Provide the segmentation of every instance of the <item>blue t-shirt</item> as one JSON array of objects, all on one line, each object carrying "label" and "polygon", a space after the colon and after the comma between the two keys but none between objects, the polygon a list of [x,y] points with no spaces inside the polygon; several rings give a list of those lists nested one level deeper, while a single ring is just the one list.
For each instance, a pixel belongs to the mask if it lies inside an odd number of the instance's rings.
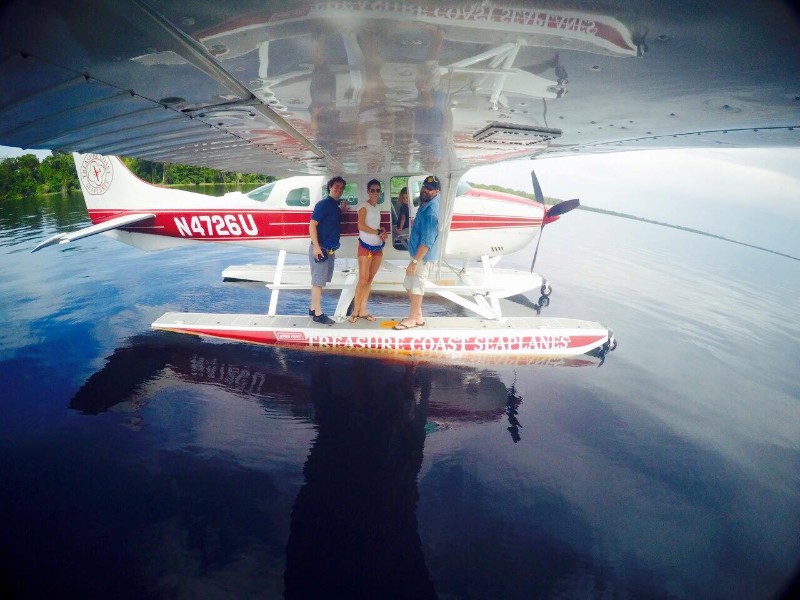
[{"label": "blue t-shirt", "polygon": [[422,260],[431,262],[439,260],[439,242],[438,238],[439,220],[439,194],[433,199],[426,203],[421,204],[420,208],[417,212],[409,238],[408,247],[409,253],[413,259],[420,245],[424,245],[428,247],[428,251]]},{"label": "blue t-shirt", "polygon": [[337,250],[340,246],[340,234],[341,212],[338,201],[328,195],[316,204],[312,213],[311,219],[317,222],[317,228],[318,242],[322,248]]}]

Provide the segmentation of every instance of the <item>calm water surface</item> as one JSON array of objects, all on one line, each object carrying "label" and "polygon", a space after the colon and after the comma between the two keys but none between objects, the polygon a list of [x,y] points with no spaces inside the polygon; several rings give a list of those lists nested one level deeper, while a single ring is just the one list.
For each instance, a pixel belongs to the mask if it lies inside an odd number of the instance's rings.
[{"label": "calm water surface", "polygon": [[[261,285],[222,283],[220,273],[229,264],[270,261],[269,253],[209,246],[147,254],[100,236],[30,254],[32,246],[58,231],[89,222],[80,198],[51,197],[0,205],[0,475],[0,591],[5,596],[181,597],[558,598],[770,598],[779,593],[800,560],[800,326],[796,317],[800,262],[700,236],[586,212],[573,213],[546,230],[538,266],[555,288],[545,315],[595,319],[613,328],[621,343],[603,364],[577,368],[417,364],[215,343],[150,331],[149,324],[168,310],[265,312],[268,298]],[[301,293],[281,295],[280,311],[303,313],[309,299]],[[383,298],[375,313],[403,315],[405,301]],[[505,266],[527,266],[530,251],[503,260]],[[509,311],[535,303],[533,298],[516,298]],[[428,313],[449,311],[447,305],[429,301]],[[333,311],[335,296],[325,296],[325,307]]]}]

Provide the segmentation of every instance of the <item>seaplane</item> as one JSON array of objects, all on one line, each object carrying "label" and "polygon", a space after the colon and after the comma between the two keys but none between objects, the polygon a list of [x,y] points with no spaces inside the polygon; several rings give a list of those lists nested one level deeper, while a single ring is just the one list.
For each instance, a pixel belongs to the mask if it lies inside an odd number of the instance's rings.
[{"label": "seaplane", "polygon": [[[504,316],[499,300],[533,290],[547,298],[551,284],[539,274],[498,268],[499,258],[541,238],[544,227],[579,204],[572,200],[546,208],[534,176],[535,202],[465,188],[461,181],[472,167],[521,159],[654,148],[785,147],[798,145],[800,48],[796,16],[785,3],[667,3],[643,6],[634,1],[599,6],[593,2],[458,2],[428,3],[372,1],[219,3],[200,0],[189,5],[158,0],[79,0],[66,4],[44,0],[10,0],[2,10],[0,45],[0,144],[73,152],[92,225],[78,232],[62,232],[36,248],[73,241],[98,232],[149,250],[196,242],[239,243],[278,251],[274,266],[231,266],[224,278],[263,281],[272,294],[266,314],[167,313],[153,323],[153,328],[228,340],[326,351],[453,359],[494,355],[518,360],[609,352],[617,343],[608,326],[572,318]],[[338,273],[331,286],[340,291],[334,326],[320,326],[305,315],[278,315],[277,293],[310,286],[305,274],[285,263],[285,252],[307,252],[307,220],[327,177],[340,174],[353,184],[353,203],[372,177],[383,182],[382,223],[393,226],[392,198],[401,184],[413,192],[428,173],[441,178],[440,239],[444,252],[430,290],[471,312],[472,316],[436,317],[410,332],[390,329],[400,315],[384,315],[374,323],[344,323],[357,276],[351,269]],[[133,177],[116,156],[286,177],[259,190],[218,200],[144,184]],[[374,291],[402,291],[398,269],[391,262],[405,258],[401,239],[393,238]],[[344,222],[343,256],[355,254],[354,213]]]},{"label": "seaplane", "polygon": [[[533,317],[503,318],[500,299],[537,290],[541,304],[547,304],[552,288],[545,278],[534,272],[535,256],[530,271],[495,268],[502,255],[522,249],[539,237],[543,227],[579,205],[577,198],[546,207],[540,186],[532,172],[536,201],[507,193],[473,188],[464,182],[457,183],[441,270],[429,291],[472,311],[476,317],[432,317],[424,331],[403,333],[390,328],[399,320],[385,317],[373,323],[349,323],[344,319],[350,311],[358,278],[357,268],[341,268],[327,287],[340,291],[336,312],[339,327],[319,326],[308,316],[276,315],[279,291],[310,289],[308,266],[285,265],[287,253],[308,255],[308,226],[312,209],[326,194],[323,175],[294,176],[272,182],[247,193],[236,191],[217,197],[149,184],[136,177],[118,157],[75,153],[73,157],[92,226],[57,234],[33,247],[33,252],[55,244],[65,244],[99,233],[144,250],[153,251],[201,242],[242,245],[277,252],[277,264],[231,266],[222,273],[225,280],[264,282],[271,291],[267,314],[168,313],[152,324],[155,328],[254,343],[385,354],[398,354],[433,359],[458,357],[468,362],[471,355],[483,356],[505,355],[528,365],[541,357],[560,357],[597,351],[602,354],[615,346],[613,334],[600,325],[572,319]],[[405,293],[402,283],[408,258],[406,233],[398,232],[398,206],[387,198],[378,200],[383,228],[394,233],[384,252],[386,259],[373,286],[374,291]],[[359,228],[355,209],[343,212],[342,245],[336,256],[355,258]],[[417,199],[424,176],[386,176],[394,189],[409,189]],[[357,206],[366,182],[363,176],[348,184],[343,197],[349,205]],[[418,202],[408,202],[409,217],[412,228]],[[478,258],[481,268],[469,267],[469,260]]]}]

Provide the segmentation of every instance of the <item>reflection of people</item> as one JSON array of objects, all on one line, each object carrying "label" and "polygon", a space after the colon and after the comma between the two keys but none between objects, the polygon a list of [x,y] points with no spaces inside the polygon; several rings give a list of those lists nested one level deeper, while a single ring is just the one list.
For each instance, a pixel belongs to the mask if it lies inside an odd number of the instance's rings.
[{"label": "reflection of people", "polygon": [[446,93],[441,90],[438,55],[443,41],[443,31],[433,28],[430,32],[430,43],[425,61],[418,65],[418,72],[414,82],[418,92],[417,102],[414,111],[414,127],[416,139],[421,144],[423,164],[431,168],[441,160],[443,149],[443,135],[445,124]]},{"label": "reflection of people", "polygon": [[425,325],[422,312],[422,304],[424,292],[424,287],[439,258],[439,245],[438,241],[439,227],[439,204],[440,182],[438,177],[431,175],[424,179],[420,196],[420,207],[416,215],[415,224],[410,233],[408,249],[411,256],[411,260],[406,270],[404,285],[409,294],[410,310],[409,316],[396,325],[393,329],[402,330],[418,327]]},{"label": "reflection of people", "polygon": [[[437,597],[422,549],[416,514],[418,498],[417,477],[422,463],[430,386],[428,370],[415,374],[395,366],[377,365],[369,359],[341,361],[327,356],[311,356],[311,386],[314,390],[314,417],[318,432],[303,469],[304,481],[293,507],[286,550],[284,597],[288,599],[345,598],[412,598],[421,600]],[[350,377],[338,376],[345,367]]]},{"label": "reflection of people", "polygon": [[372,282],[382,262],[383,249],[388,232],[384,231],[380,224],[380,209],[376,206],[381,190],[381,183],[376,179],[371,179],[367,185],[368,191],[368,199],[358,210],[359,243],[357,252],[359,277],[355,292],[354,308],[349,321],[354,324],[360,318],[375,322],[376,318],[367,311],[367,303]]},{"label": "reflection of people", "polygon": [[309,231],[311,242],[309,253],[309,261],[311,272],[312,285],[311,292],[311,306],[309,313],[314,322],[329,325],[333,324],[334,320],[325,315],[321,307],[322,288],[331,281],[334,270],[335,258],[334,253],[340,246],[341,204],[341,198],[346,182],[342,177],[336,176],[327,182],[328,195],[315,205],[309,225]]},{"label": "reflection of people", "polygon": [[519,395],[516,389],[515,383],[513,383],[507,393],[507,400],[505,412],[508,418],[509,427],[507,428],[515,444],[521,440],[521,436],[518,430],[523,427],[517,418],[518,408],[523,400],[521,395]]},{"label": "reflection of people", "polygon": [[340,36],[321,33],[315,37],[312,48],[312,59],[313,67],[309,87],[311,102],[309,106],[311,130],[317,143],[324,148],[332,150],[337,148],[342,136],[341,114],[337,106],[337,91],[336,76],[329,64],[329,57],[340,44]]},{"label": "reflection of people", "polygon": [[[360,92],[359,109],[357,117],[357,142],[362,147],[372,149],[391,144],[391,116],[385,109],[386,96],[387,88],[381,74],[383,63],[381,55],[380,40],[382,35],[380,31],[372,31],[357,37],[362,54],[363,76]],[[374,171],[380,169],[382,164],[380,152],[368,152],[361,163],[361,170],[365,172]]]}]

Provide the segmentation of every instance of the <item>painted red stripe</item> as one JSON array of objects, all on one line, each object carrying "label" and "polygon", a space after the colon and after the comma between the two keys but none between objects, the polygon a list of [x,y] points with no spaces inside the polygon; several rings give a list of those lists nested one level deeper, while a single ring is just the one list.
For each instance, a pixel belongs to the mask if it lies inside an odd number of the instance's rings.
[{"label": "painted red stripe", "polygon": [[[128,231],[147,233],[182,238],[213,241],[300,238],[308,237],[308,224],[312,212],[276,210],[217,209],[167,210],[154,210],[143,208],[135,210],[90,209],[89,216],[93,223],[100,223],[108,219],[132,213],[148,212],[156,215],[152,222],[142,225],[133,225],[124,229]],[[463,231],[474,229],[496,229],[530,227],[539,227],[542,219],[497,215],[454,215],[450,230]],[[342,236],[354,236],[358,234],[357,214],[345,214],[342,226]],[[383,214],[381,225],[389,229],[389,215]],[[233,228],[225,220],[231,215],[237,227]],[[179,223],[186,225],[180,228]]]}]

